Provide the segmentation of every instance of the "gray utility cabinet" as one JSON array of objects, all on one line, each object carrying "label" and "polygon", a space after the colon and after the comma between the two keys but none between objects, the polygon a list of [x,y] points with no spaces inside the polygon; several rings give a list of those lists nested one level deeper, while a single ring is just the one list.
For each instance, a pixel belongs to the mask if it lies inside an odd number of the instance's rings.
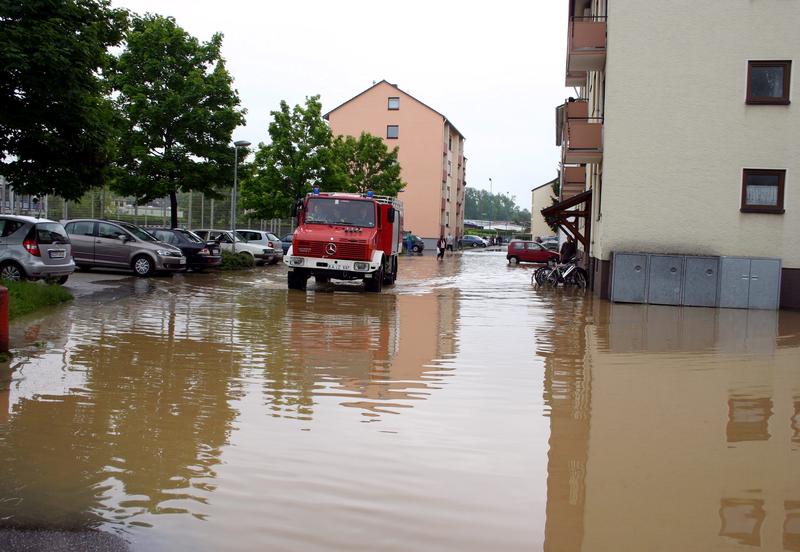
[{"label": "gray utility cabinet", "polygon": [[781,263],[780,259],[769,259],[734,257],[721,257],[719,306],[730,308],[777,309],[779,305]]},{"label": "gray utility cabinet", "polygon": [[777,259],[767,259],[736,257],[713,257],[614,252],[612,270],[611,300],[617,302],[714,307],[764,309],[777,309],[779,304],[781,261]]}]

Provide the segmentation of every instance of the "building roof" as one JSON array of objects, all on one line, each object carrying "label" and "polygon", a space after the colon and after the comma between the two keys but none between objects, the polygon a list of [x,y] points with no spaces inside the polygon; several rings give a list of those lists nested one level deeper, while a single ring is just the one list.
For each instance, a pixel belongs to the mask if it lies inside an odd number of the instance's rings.
[{"label": "building roof", "polygon": [[445,123],[449,124],[462,139],[466,139],[464,136],[446,116],[426,104],[407,92],[401,89],[396,85],[388,82],[384,79],[374,84],[360,93],[332,109],[323,115],[324,120],[328,120],[330,114],[356,99],[376,87],[384,83],[394,88],[400,92],[414,100],[434,113],[442,117]]},{"label": "building roof", "polygon": [[552,180],[538,186],[530,190],[532,191],[532,192],[540,189],[546,186],[552,186],[554,182],[558,181],[558,178],[556,178]]}]

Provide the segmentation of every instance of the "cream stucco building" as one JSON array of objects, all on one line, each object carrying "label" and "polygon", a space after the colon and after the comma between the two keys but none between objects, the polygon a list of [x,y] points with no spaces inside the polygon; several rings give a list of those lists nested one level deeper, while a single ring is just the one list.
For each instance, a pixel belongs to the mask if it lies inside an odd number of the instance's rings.
[{"label": "cream stucco building", "polygon": [[565,84],[573,88],[572,97],[557,109],[557,143],[562,146],[564,206],[582,214],[569,217],[562,211],[560,220],[575,226],[596,293],[608,298],[613,272],[613,252],[634,251],[688,255],[767,257],[781,259],[780,307],[800,308],[800,106],[796,106],[797,60],[800,50],[800,2],[781,0],[696,2],[687,0],[660,3],[654,13],[652,5],[635,0],[568,0],[568,47]]},{"label": "cream stucco building", "polygon": [[531,231],[532,237],[553,235],[554,233],[541,214],[541,210],[550,206],[553,204],[553,181],[550,181],[531,190],[532,197],[531,220]]},{"label": "cream stucco building", "polygon": [[451,234],[458,239],[463,233],[465,176],[464,137],[445,116],[393,85],[383,80],[325,114],[334,135],[359,136],[363,131],[382,137],[389,148],[399,147],[398,159],[401,166],[401,177],[408,184],[398,197],[404,202],[404,229],[422,237],[430,248],[440,236]]}]

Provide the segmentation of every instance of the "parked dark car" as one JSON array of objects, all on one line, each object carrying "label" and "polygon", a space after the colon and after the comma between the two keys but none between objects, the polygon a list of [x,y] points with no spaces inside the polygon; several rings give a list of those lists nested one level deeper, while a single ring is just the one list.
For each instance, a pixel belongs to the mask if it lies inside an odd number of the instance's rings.
[{"label": "parked dark car", "polygon": [[281,238],[281,243],[284,254],[285,255],[288,251],[289,248],[292,244],[293,235],[294,234],[290,233],[285,235]]},{"label": "parked dark car", "polygon": [[[423,240],[419,236],[411,234],[412,242],[411,251],[416,253],[421,252],[425,249],[425,244]],[[407,243],[408,235],[406,235],[403,241],[404,248]]]},{"label": "parked dark car", "polygon": [[478,236],[472,235],[464,235],[460,241],[460,247],[469,247],[473,248],[478,247],[486,247],[487,245],[483,239]]},{"label": "parked dark car", "polygon": [[155,228],[146,229],[151,233],[159,240],[179,248],[187,259],[187,268],[193,270],[198,271],[219,266],[222,260],[220,246],[212,242],[207,243],[191,231],[183,229]]}]

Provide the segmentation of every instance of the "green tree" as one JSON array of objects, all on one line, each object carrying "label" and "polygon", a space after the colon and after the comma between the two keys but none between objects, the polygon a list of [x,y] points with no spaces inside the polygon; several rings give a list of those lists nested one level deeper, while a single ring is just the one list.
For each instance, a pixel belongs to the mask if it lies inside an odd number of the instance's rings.
[{"label": "green tree", "polygon": [[37,195],[55,194],[68,199],[78,199],[90,188],[103,184],[113,156],[113,108],[106,96],[108,84],[102,79],[110,60],[106,49],[121,42],[127,23],[127,11],[110,8],[110,0],[0,0],[0,172],[18,192]]},{"label": "green tree", "polygon": [[265,218],[282,217],[289,214],[292,202],[310,192],[314,184],[325,190],[344,190],[348,184],[342,165],[336,162],[333,155],[331,131],[321,115],[321,104],[318,96],[306,97],[305,107],[298,105],[291,109],[285,101],[281,101],[280,110],[270,112],[273,119],[268,128],[271,144],[260,143],[256,152],[253,166],[242,182],[242,198],[245,207],[252,210],[255,216]]},{"label": "green tree", "polygon": [[348,181],[347,190],[361,193],[372,190],[375,194],[395,197],[406,186],[400,177],[401,168],[398,162],[398,148],[389,151],[385,143],[381,138],[362,131],[358,139],[350,136],[336,138],[332,144],[334,159],[346,173]]},{"label": "green tree", "polygon": [[149,15],[134,18],[127,39],[127,47],[119,57],[112,80],[119,92],[116,102],[124,119],[119,142],[120,174],[114,185],[116,190],[144,201],[169,195],[171,207],[171,225],[177,226],[177,192],[198,191],[214,196],[218,187],[232,183],[233,164],[232,133],[237,126],[243,124],[245,111],[239,107],[240,101],[221,55],[222,34],[214,34],[209,42],[202,43],[178,26],[173,18]]}]

